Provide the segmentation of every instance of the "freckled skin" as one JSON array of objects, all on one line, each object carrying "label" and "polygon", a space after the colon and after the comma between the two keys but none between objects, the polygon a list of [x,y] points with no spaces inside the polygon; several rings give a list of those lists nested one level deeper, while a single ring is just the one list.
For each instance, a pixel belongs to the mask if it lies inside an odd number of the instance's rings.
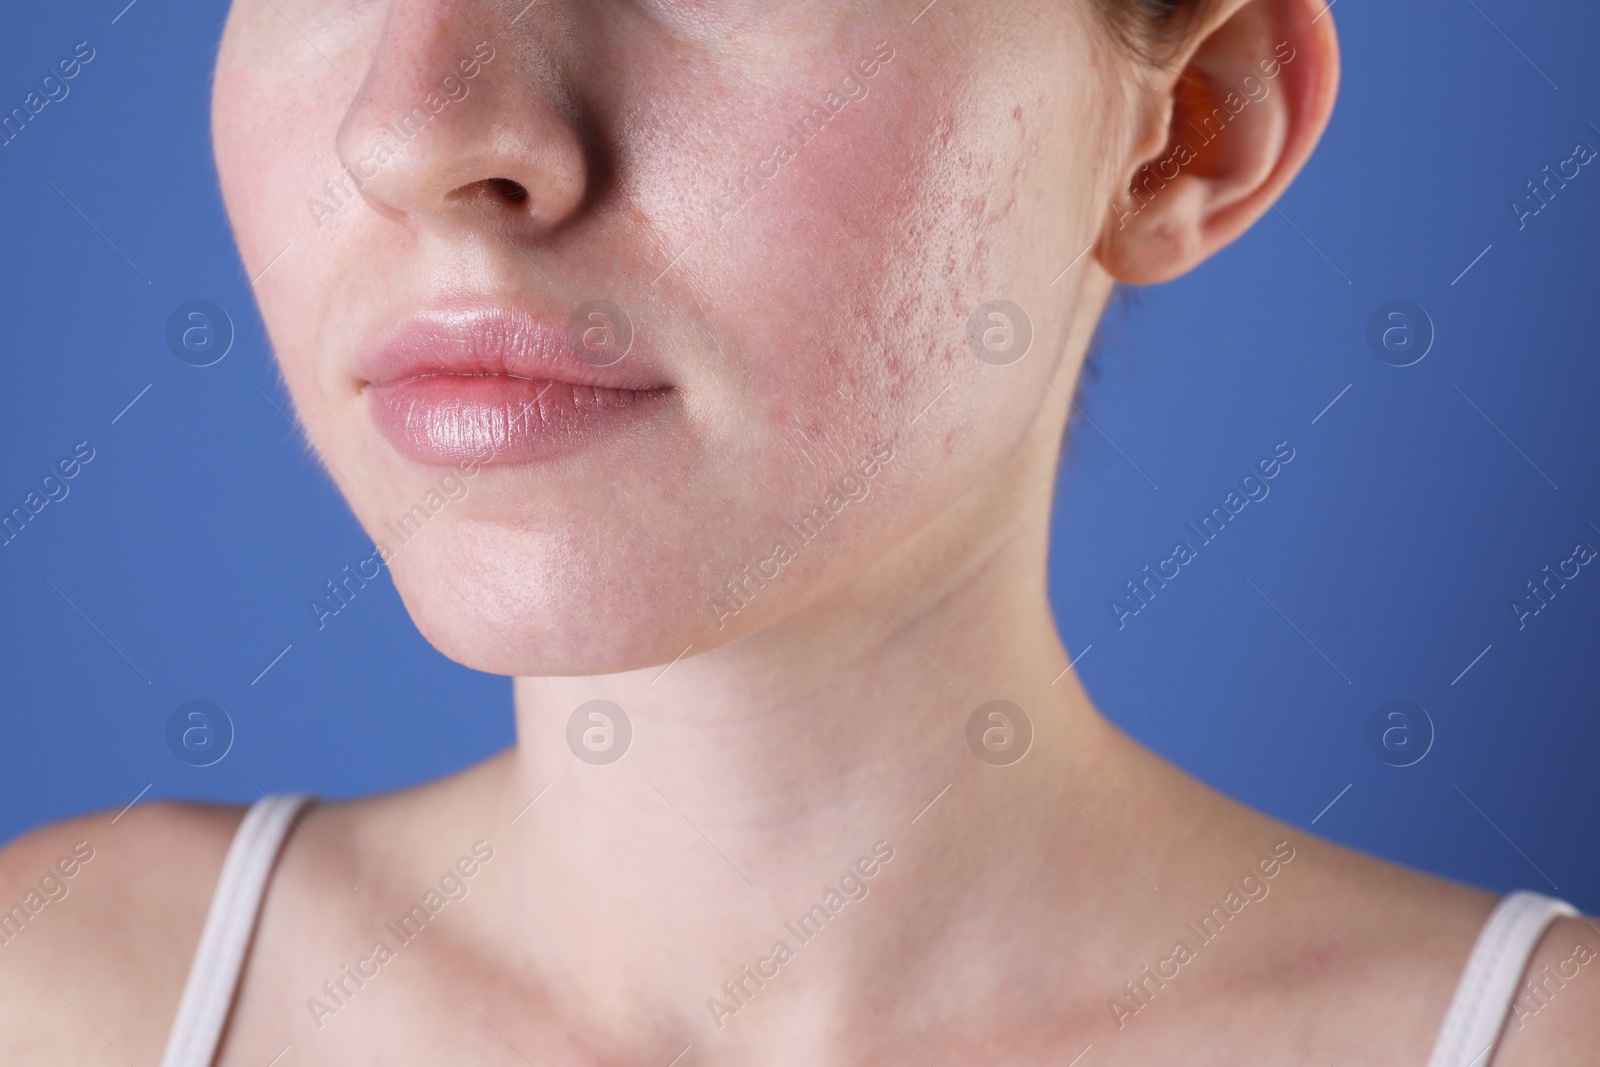
[{"label": "freckled skin", "polygon": [[[233,9],[218,66],[214,115],[219,173],[246,264],[254,272],[287,244],[290,250],[256,288],[297,411],[372,536],[426,493],[430,472],[398,460],[374,430],[353,369],[374,334],[423,301],[466,291],[520,299],[555,316],[596,293],[621,305],[676,392],[668,414],[605,448],[532,470],[489,469],[390,564],[395,581],[424,634],[447,654],[485,671],[593,673],[644,667],[773,624],[927,521],[1004,459],[1036,416],[1058,400],[1048,386],[1081,300],[1092,313],[1101,296],[1048,283],[1097,225],[1098,177],[1089,160],[1038,144],[1035,123],[1079,124],[1105,89],[1081,74],[1090,55],[1082,25],[1040,2],[1002,17],[981,8],[953,11],[933,26],[912,27],[886,5],[808,4],[805,18],[742,19],[740,5],[619,7],[585,15],[580,46],[573,17],[534,8],[516,34],[489,4],[451,28],[384,36],[385,5],[334,6],[242,0]],[[406,220],[374,186],[316,224],[305,202],[341,173],[335,134],[353,124],[381,140],[386,116],[406,112],[482,39],[496,55],[386,172],[404,177],[492,122],[527,124],[532,92],[561,101],[529,136],[570,143],[584,160],[582,201],[553,228],[512,247],[480,219],[430,227]],[[767,596],[719,630],[706,600],[767,550],[828,484],[881,442],[893,442],[896,459],[873,481],[880,503],[831,526],[824,551],[806,551],[784,572],[782,596]],[[971,356],[966,320],[977,305],[999,297],[1028,309],[1036,336],[1030,357],[1000,373]],[[710,197],[767,160],[780,140],[794,152],[737,210],[717,219]],[[845,103],[807,144],[791,128],[833,91]],[[807,460],[794,440],[831,441],[836,460]],[[331,62],[359,85],[363,69],[382,71],[357,98]],[[1024,123],[1016,97],[1052,101]],[[603,44],[612,60],[603,74],[583,57]],[[437,18],[418,5],[405,5],[403,20]],[[1068,72],[1041,86],[1046,59]],[[865,78],[857,65],[878,56],[879,70]],[[288,23],[317,42],[325,62]]]}]

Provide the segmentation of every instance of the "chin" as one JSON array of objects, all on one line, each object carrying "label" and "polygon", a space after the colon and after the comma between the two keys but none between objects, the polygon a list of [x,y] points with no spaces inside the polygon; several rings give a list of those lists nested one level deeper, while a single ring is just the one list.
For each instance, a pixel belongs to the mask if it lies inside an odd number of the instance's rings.
[{"label": "chin", "polygon": [[443,655],[474,670],[510,676],[566,676],[611,674],[669,664],[689,649],[701,653],[751,631],[760,621],[751,610],[719,628],[705,606],[704,565],[691,558],[705,545],[677,548],[669,542],[579,543],[486,524],[452,528],[447,535],[408,546],[390,562],[391,577],[418,631]]}]

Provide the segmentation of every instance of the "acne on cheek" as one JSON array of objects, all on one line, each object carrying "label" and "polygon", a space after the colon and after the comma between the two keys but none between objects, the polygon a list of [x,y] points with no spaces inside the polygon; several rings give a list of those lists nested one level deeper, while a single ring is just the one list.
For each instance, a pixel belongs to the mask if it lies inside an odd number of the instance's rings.
[{"label": "acne on cheek", "polygon": [[[962,130],[941,117],[943,100],[921,79],[907,76],[911,66],[903,50],[870,81],[866,99],[848,104],[718,232],[712,290],[723,293],[719,315],[736,315],[726,326],[762,364],[753,371],[768,380],[755,391],[769,399],[768,424],[797,426],[811,433],[842,422],[864,433],[897,438],[949,376],[968,302],[979,303],[987,250],[973,247],[973,236],[988,207],[980,191],[992,176],[975,154],[961,151]],[[772,101],[741,126],[755,130],[783,130],[797,109],[792,101]],[[822,62],[794,78],[795,84],[828,86],[837,72]],[[775,308],[771,315],[752,319],[742,309]],[[739,153],[718,149],[717,157],[743,158]],[[966,161],[952,169],[951,152]]]}]

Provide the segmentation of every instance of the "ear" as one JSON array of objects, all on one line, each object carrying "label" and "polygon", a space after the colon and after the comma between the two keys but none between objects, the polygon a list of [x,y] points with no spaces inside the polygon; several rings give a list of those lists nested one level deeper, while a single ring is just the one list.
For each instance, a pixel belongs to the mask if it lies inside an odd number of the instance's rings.
[{"label": "ear", "polygon": [[1149,120],[1118,176],[1122,179],[1096,253],[1113,278],[1136,286],[1164,282],[1187,272],[1239,236],[1264,213],[1292,181],[1316,145],[1331,115],[1339,79],[1338,46],[1331,15],[1323,0],[1221,0],[1201,7],[1189,40],[1165,71],[1145,69],[1143,82],[1156,96]]}]

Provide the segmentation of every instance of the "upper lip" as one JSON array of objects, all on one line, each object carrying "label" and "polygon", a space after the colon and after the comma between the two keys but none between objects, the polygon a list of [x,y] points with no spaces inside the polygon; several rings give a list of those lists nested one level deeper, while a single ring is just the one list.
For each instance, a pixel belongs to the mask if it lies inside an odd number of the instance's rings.
[{"label": "upper lip", "polygon": [[624,358],[602,367],[582,358],[567,321],[536,314],[515,306],[487,305],[473,307],[432,310],[413,315],[385,334],[362,362],[361,374],[367,383],[381,386],[413,378],[444,375],[472,376],[495,375],[600,388],[643,391],[671,388],[649,365],[635,339]]}]

